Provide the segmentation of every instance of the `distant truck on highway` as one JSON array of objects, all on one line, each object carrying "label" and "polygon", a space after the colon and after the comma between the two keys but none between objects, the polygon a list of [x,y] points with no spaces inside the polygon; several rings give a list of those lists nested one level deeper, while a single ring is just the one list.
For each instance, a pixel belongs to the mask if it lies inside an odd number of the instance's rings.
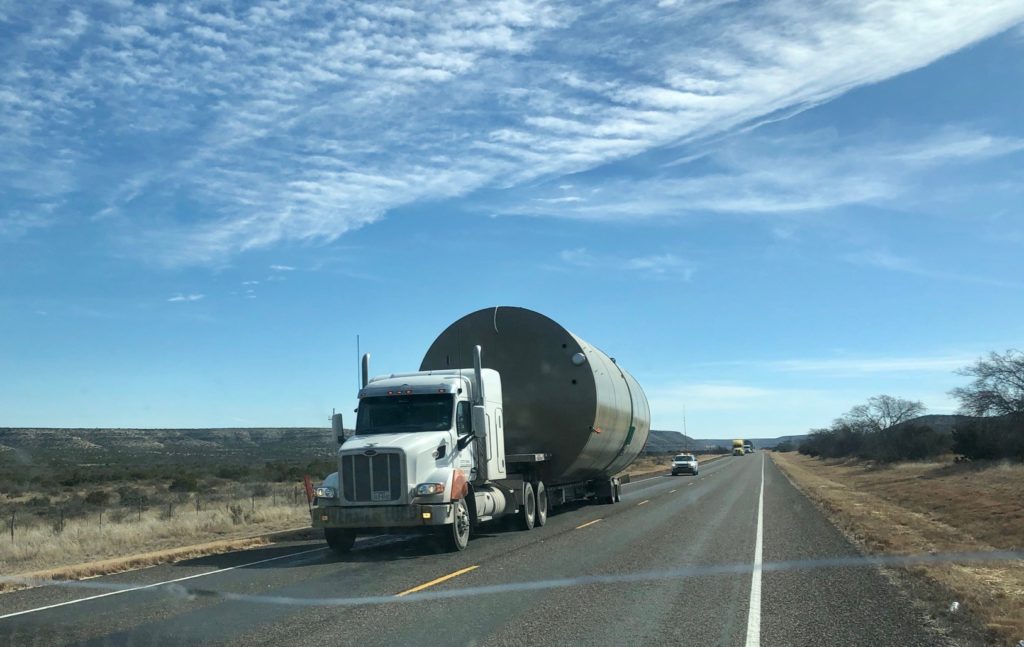
[{"label": "distant truck on highway", "polygon": [[753,443],[749,440],[745,440],[743,445],[744,449],[744,453],[747,454],[753,453],[754,449]]},{"label": "distant truck on highway", "polygon": [[733,443],[733,447],[732,456],[743,456],[745,453],[745,443],[743,439],[734,439],[732,445]]},{"label": "distant truck on highway", "polygon": [[494,307],[471,313],[452,324],[434,340],[416,371],[369,378],[369,355],[363,356],[362,379],[354,434],[346,438],[340,414],[331,420],[339,444],[337,469],[316,488],[311,525],[323,529],[328,546],[339,555],[350,550],[358,534],[414,530],[432,535],[451,551],[464,550],[476,525],[504,518],[527,530],[545,523],[549,508],[572,501],[618,502],[621,482],[615,475],[631,463],[645,445],[651,425],[647,398],[637,382],[611,358],[544,315],[520,307]]}]

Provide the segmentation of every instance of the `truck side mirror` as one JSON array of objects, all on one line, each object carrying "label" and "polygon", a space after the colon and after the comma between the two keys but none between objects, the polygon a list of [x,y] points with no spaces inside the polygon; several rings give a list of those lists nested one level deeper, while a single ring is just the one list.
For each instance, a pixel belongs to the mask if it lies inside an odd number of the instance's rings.
[{"label": "truck side mirror", "polygon": [[343,443],[349,436],[344,428],[342,414],[340,413],[334,413],[331,418],[332,426],[332,430],[336,438],[336,440],[339,445]]},{"label": "truck side mirror", "polygon": [[485,439],[487,435],[487,424],[486,407],[482,405],[477,405],[472,407],[472,432],[475,437],[479,439]]}]

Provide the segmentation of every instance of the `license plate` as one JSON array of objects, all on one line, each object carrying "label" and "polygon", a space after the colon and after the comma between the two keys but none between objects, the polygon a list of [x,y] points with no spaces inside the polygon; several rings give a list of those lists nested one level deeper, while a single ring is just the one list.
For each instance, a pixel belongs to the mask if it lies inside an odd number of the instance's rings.
[{"label": "license plate", "polygon": [[371,501],[388,501],[391,499],[391,495],[390,491],[373,491],[371,497]]}]

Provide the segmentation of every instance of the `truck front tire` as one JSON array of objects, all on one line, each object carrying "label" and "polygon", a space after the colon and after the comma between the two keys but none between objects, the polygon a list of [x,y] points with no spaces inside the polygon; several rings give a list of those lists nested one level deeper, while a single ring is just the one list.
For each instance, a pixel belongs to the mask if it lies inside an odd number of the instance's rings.
[{"label": "truck front tire", "polygon": [[354,530],[343,528],[325,528],[324,533],[325,539],[329,547],[335,554],[340,556],[349,553],[356,539],[356,534]]},{"label": "truck front tire", "polygon": [[521,529],[526,530],[530,530],[535,527],[536,515],[536,502],[534,490],[531,483],[525,482],[522,495],[523,499],[519,515],[519,521]]},{"label": "truck front tire", "polygon": [[459,499],[452,502],[453,514],[453,523],[439,528],[442,539],[443,547],[450,552],[458,552],[464,550],[468,545],[470,535],[471,521],[469,509],[464,499]]}]

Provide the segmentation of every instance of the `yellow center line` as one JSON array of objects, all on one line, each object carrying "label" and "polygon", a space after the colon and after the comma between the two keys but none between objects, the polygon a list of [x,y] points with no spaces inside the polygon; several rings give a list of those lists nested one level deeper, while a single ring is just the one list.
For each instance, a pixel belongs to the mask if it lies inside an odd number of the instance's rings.
[{"label": "yellow center line", "polygon": [[603,520],[599,518],[586,523],[580,525],[575,528],[576,529],[580,529],[597,523]]},{"label": "yellow center line", "polygon": [[397,594],[395,597],[402,597],[425,589],[435,585],[446,581],[479,568],[479,565],[473,565],[448,574],[422,584]]},{"label": "yellow center line", "polygon": [[643,505],[649,502],[649,500],[643,500],[645,501],[640,502],[637,504],[638,506]]}]

